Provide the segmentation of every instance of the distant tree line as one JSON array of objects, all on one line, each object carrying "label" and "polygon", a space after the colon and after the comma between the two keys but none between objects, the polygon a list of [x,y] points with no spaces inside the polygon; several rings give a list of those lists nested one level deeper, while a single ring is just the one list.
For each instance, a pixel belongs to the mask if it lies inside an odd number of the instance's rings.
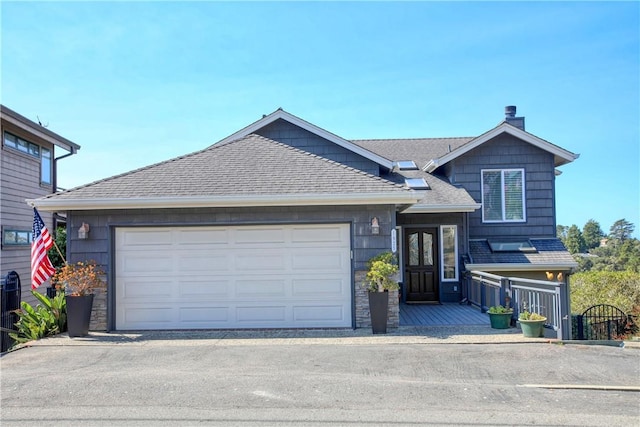
[{"label": "distant tree line", "polygon": [[613,305],[634,317],[629,318],[629,333],[638,333],[637,320],[640,316],[640,241],[632,236],[636,226],[623,218],[617,221],[610,227],[608,235],[604,233],[597,221],[590,219],[581,230],[576,224],[568,226],[557,225],[557,237],[561,239],[566,247],[573,255],[579,266],[576,273],[571,277],[571,312],[578,314],[590,307],[599,304]]},{"label": "distant tree line", "polygon": [[579,265],[578,271],[625,271],[640,272],[640,240],[632,237],[635,228],[634,224],[624,219],[617,220],[610,228],[608,234],[604,233],[597,221],[590,218],[581,230],[576,224],[569,226],[557,225],[557,237],[562,240],[565,246],[574,256]]}]

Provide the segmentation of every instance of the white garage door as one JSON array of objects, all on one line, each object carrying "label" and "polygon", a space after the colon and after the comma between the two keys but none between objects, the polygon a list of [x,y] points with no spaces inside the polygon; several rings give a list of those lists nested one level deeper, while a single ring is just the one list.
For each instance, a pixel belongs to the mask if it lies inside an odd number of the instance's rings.
[{"label": "white garage door", "polygon": [[266,226],[117,228],[115,243],[116,275],[116,328],[120,330],[149,329],[259,328],[352,327],[352,312],[350,228],[348,224],[318,224],[314,225],[272,225]]}]

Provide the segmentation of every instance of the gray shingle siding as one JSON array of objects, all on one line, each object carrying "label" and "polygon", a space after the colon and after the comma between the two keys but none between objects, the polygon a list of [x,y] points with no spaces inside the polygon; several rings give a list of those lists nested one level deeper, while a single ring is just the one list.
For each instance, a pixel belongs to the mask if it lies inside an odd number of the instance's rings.
[{"label": "gray shingle siding", "polygon": [[478,203],[482,202],[480,181],[482,169],[494,169],[521,168],[525,169],[526,205],[526,223],[482,223],[482,210],[469,214],[469,230],[470,238],[497,237],[555,237],[555,171],[553,155],[507,134],[503,134],[456,159],[449,176],[452,182],[462,185]]},{"label": "gray shingle siding", "polygon": [[281,119],[280,119],[254,132],[257,134],[326,158],[338,162],[374,175],[379,176],[380,172],[378,164],[333,143],[293,124]]},{"label": "gray shingle siding", "polygon": [[[9,132],[30,142],[49,149],[54,153],[54,146],[38,137],[7,122],[2,119],[0,127],[0,239],[5,228],[23,231],[31,231],[33,223],[33,209],[26,203],[24,199],[44,196],[52,192],[52,186],[41,184],[40,165],[40,159],[12,148],[4,146],[4,131]],[[0,275],[5,275],[10,271],[16,271],[20,277],[22,300],[34,305],[38,302],[31,294],[31,265],[30,246],[0,246]],[[54,234],[53,225],[53,213],[41,211],[40,215],[51,233]],[[44,293],[45,284],[39,290]]]}]

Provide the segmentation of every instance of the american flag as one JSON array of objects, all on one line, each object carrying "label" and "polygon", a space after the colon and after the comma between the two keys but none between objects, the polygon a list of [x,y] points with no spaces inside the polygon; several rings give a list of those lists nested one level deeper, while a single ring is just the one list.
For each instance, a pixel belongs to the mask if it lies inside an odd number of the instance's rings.
[{"label": "american flag", "polygon": [[55,269],[52,265],[48,257],[47,252],[53,245],[53,241],[51,236],[37,210],[34,207],[33,231],[31,249],[31,269],[32,289],[36,289],[39,286],[55,273]]}]

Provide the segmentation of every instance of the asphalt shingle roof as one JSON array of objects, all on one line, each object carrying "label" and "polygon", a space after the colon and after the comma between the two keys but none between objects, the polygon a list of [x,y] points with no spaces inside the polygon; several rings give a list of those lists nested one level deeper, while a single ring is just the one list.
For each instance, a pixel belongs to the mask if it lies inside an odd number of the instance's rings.
[{"label": "asphalt shingle roof", "polygon": [[46,198],[69,199],[139,198],[194,196],[257,195],[268,195],[376,193],[407,193],[408,189],[403,184],[390,181],[255,134],[220,145],[214,145],[206,149],[52,195]]},{"label": "asphalt shingle roof", "polygon": [[557,264],[575,265],[576,263],[572,256],[566,249],[559,239],[551,238],[546,239],[530,239],[531,244],[536,248],[536,252],[492,252],[487,240],[469,240],[469,254],[471,264],[497,264],[501,263],[512,264],[530,264],[534,265]]},{"label": "asphalt shingle roof", "polygon": [[452,138],[426,138],[404,139],[383,139],[351,140],[354,144],[373,152],[392,161],[413,160],[419,168],[424,167],[430,160],[438,158],[461,147],[476,138],[474,137],[456,137]]}]

